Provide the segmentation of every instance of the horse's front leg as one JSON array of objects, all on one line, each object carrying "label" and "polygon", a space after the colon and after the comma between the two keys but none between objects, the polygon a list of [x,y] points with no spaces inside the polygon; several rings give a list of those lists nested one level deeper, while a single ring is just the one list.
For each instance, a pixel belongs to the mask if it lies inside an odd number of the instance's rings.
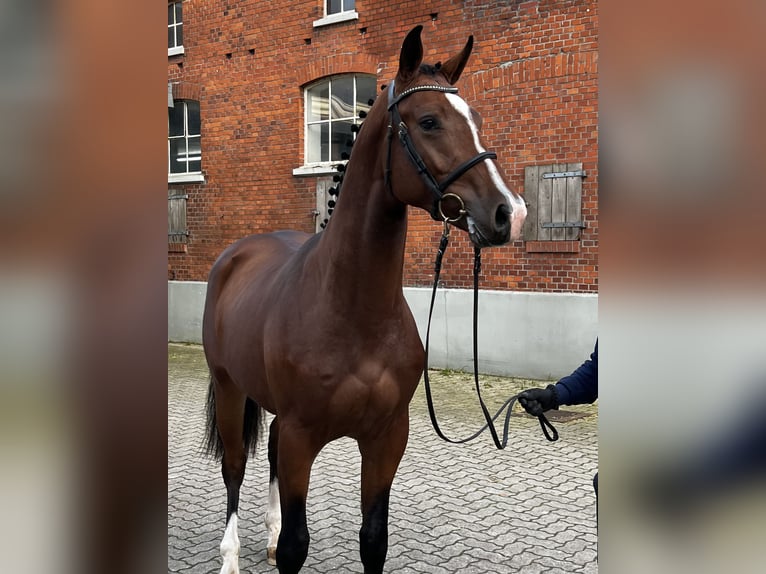
[{"label": "horse's front leg", "polygon": [[409,423],[407,410],[393,423],[385,433],[373,438],[359,440],[359,447],[362,458],[362,506],[363,520],[360,532],[360,552],[365,574],[381,574],[386,559],[388,544],[388,520],[390,488],[407,444]]},{"label": "horse's front leg", "polygon": [[295,574],[300,571],[307,556],[310,538],[306,518],[306,501],[312,464],[322,445],[318,445],[310,432],[280,418],[278,429],[277,461],[279,493],[279,499],[281,510],[281,527],[276,550],[276,564],[280,574]]}]

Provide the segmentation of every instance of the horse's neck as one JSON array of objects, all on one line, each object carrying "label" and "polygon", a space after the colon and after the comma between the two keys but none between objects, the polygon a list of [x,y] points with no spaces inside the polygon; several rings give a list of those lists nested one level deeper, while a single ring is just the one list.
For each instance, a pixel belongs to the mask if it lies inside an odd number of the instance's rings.
[{"label": "horse's neck", "polygon": [[382,308],[387,308],[401,296],[402,272],[407,226],[407,207],[394,198],[384,181],[383,172],[388,145],[385,133],[386,122],[377,117],[376,125],[364,125],[368,132],[360,134],[345,173],[340,196],[330,222],[323,233],[316,255],[320,257],[326,273],[323,283],[331,290],[332,297],[349,302],[375,297],[375,301],[365,300],[365,307],[372,308],[378,302]]}]

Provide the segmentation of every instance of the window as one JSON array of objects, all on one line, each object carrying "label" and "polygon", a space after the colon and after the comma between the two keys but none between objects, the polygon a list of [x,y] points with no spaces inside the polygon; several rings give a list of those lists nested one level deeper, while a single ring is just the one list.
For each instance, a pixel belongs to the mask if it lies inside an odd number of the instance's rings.
[{"label": "window", "polygon": [[202,181],[201,166],[200,107],[198,101],[190,100],[174,100],[174,106],[168,108],[168,173],[169,181]]},{"label": "window", "polygon": [[355,0],[326,0],[326,15],[338,14],[344,12],[350,12],[354,11],[355,7]]},{"label": "window", "polygon": [[313,27],[319,27],[358,19],[358,14],[355,9],[355,0],[324,0],[324,17],[313,22]]},{"label": "window", "polygon": [[168,56],[170,56],[184,53],[183,42],[182,2],[168,3]]},{"label": "window", "polygon": [[368,111],[370,107],[368,102],[376,96],[376,77],[372,75],[351,74],[333,77],[310,86],[305,92],[306,125],[305,134],[305,164],[315,164],[341,161],[343,152],[349,152],[355,136],[355,130],[351,127],[360,123],[359,113]]}]

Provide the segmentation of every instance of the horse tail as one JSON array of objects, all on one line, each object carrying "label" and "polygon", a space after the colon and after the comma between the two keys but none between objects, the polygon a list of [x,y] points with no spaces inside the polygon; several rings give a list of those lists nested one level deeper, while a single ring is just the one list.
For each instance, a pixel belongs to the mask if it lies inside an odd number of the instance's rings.
[{"label": "horse tail", "polygon": [[215,403],[214,381],[211,375],[207,393],[206,404],[206,431],[203,446],[204,453],[208,456],[218,461],[222,460],[223,452],[223,442],[217,430],[217,421]]},{"label": "horse tail", "polygon": [[[203,446],[203,450],[206,455],[218,461],[222,461],[224,450],[224,445],[217,428],[215,393],[215,381],[211,375],[206,401],[206,429]],[[262,408],[252,399],[247,396],[245,404],[243,427],[243,436],[245,451],[249,456],[255,455],[258,443],[261,437],[263,424]]]},{"label": "horse tail", "polygon": [[262,433],[263,415],[263,409],[252,399],[248,397],[245,404],[244,424],[243,429],[243,435],[245,450],[248,456],[255,456],[258,443]]}]

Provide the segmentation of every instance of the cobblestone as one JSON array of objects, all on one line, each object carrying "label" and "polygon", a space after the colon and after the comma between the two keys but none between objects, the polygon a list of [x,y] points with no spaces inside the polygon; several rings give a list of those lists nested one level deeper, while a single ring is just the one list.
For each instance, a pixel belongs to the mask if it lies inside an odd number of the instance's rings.
[{"label": "cobblestone", "polygon": [[[503,452],[495,449],[487,433],[468,445],[451,445],[440,440],[431,427],[421,385],[411,405],[410,441],[391,491],[388,557],[385,572],[409,574],[579,572],[597,574],[595,498],[591,479],[597,467],[597,406],[564,407],[586,415],[567,422],[554,422],[561,436],[557,443],[547,443],[535,418],[513,415],[509,445]],[[204,427],[204,405],[208,376],[203,353],[199,346],[170,344],[168,352],[168,572],[183,574],[219,573],[220,567],[218,548],[225,524],[225,491],[218,464],[203,457],[200,449]],[[325,447],[314,464],[308,502],[308,516],[311,544],[303,572],[362,573],[358,547],[360,457],[354,441],[343,438]],[[277,573],[266,561],[264,515],[268,491],[268,468],[265,445],[249,463],[242,488],[239,519],[241,573]],[[434,397],[442,430],[453,439],[468,435],[482,424],[470,375],[433,371]],[[500,406],[505,398],[539,382],[486,376],[482,388],[487,404]]]}]

